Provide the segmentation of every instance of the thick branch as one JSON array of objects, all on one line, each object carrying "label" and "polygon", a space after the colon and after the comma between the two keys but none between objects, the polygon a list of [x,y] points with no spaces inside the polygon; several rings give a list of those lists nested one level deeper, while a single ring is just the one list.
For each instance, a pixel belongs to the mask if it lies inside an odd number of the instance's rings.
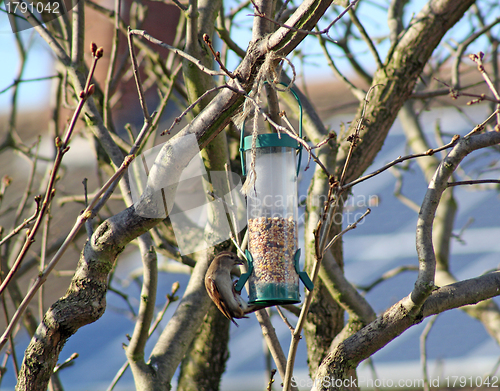
[{"label": "thick branch", "polygon": [[36,390],[45,391],[50,377],[57,362],[59,354],[68,338],[76,332],[80,327],[93,322],[100,318],[104,312],[106,304],[107,278],[115,260],[124,248],[124,244],[145,232],[161,220],[147,219],[137,214],[134,207],[131,207],[110,218],[98,227],[91,240],[87,242],[81,254],[76,273],[66,295],[51,306],[45,315],[26,351],[24,360],[19,376],[19,380],[16,390]]},{"label": "thick branch", "polygon": [[434,281],[436,266],[436,258],[433,245],[432,234],[432,228],[436,211],[443,193],[447,188],[447,181],[458,166],[462,159],[474,150],[497,144],[500,140],[500,133],[488,133],[464,138],[455,146],[441,163],[437,169],[435,174],[429,185],[421,207],[417,224],[416,240],[419,263],[419,275],[411,296],[415,304],[420,305],[434,288]]},{"label": "thick branch", "polygon": [[[438,289],[431,294],[425,302],[420,311],[412,312],[413,303],[409,296],[403,299],[386,311],[373,322],[355,334],[339,344],[337,348],[324,359],[316,374],[315,379],[329,379],[332,383],[336,379],[344,379],[348,370],[356,367],[363,360],[373,354],[413,325],[421,323],[426,317],[466,305],[470,305],[499,295],[498,287],[500,283],[500,272],[494,272],[472,279],[463,281]],[[326,387],[324,382],[318,380],[312,390],[316,391],[336,389]]]}]

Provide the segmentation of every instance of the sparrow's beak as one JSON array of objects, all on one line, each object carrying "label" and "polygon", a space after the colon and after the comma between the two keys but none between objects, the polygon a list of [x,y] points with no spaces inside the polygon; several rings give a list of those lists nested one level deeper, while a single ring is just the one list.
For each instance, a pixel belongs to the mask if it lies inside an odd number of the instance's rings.
[{"label": "sparrow's beak", "polygon": [[244,265],[245,263],[244,261],[238,258],[235,262],[236,265]]}]

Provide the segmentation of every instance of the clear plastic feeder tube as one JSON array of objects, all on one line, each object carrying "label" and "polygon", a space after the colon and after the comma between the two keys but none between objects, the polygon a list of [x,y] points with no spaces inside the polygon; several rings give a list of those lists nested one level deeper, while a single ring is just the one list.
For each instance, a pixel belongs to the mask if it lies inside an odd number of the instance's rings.
[{"label": "clear plastic feeder tube", "polygon": [[[295,256],[298,246],[298,216],[297,193],[296,141],[282,133],[280,139],[277,134],[268,134],[259,136],[255,159],[255,168],[256,180],[247,195],[247,210],[249,241],[248,248],[252,256],[254,271],[249,279],[249,303],[295,303],[300,301],[299,288],[299,277],[295,269]],[[251,148],[246,151],[247,172],[251,159]],[[245,139],[245,144],[251,143],[251,137]]]}]

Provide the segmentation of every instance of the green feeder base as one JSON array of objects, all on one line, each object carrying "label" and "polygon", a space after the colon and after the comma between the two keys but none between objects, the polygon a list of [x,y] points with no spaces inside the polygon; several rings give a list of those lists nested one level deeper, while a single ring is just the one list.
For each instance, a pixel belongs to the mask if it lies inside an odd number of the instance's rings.
[{"label": "green feeder base", "polygon": [[265,284],[261,283],[250,283],[249,290],[249,304],[275,305],[286,304],[293,304],[300,303],[300,297],[298,283],[297,285],[269,283]]}]

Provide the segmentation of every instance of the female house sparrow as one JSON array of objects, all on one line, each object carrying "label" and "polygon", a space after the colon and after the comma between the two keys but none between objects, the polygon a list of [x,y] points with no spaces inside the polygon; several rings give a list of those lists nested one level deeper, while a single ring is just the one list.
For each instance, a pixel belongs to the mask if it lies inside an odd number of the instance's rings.
[{"label": "female house sparrow", "polygon": [[230,274],[232,269],[237,265],[241,265],[244,263],[234,253],[227,251],[223,251],[218,254],[212,262],[206,273],[205,280],[205,284],[207,292],[212,300],[221,312],[237,326],[239,325],[232,318],[247,318],[246,314],[261,308],[256,306],[248,306],[246,302],[242,299],[239,293],[235,291],[233,282]]}]

